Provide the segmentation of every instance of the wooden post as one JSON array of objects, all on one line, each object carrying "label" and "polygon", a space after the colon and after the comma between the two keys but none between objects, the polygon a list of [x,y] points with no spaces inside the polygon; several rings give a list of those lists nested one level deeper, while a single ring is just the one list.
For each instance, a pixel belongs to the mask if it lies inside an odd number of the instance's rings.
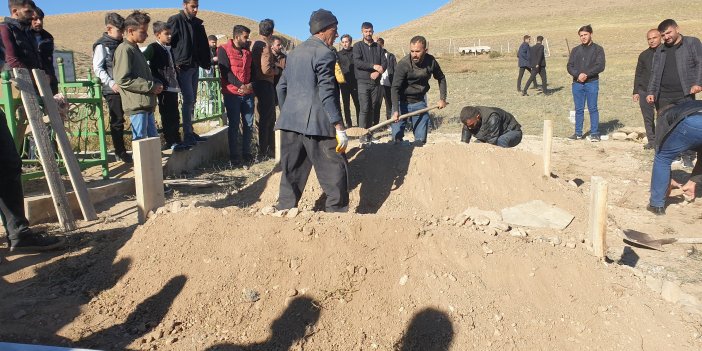
[{"label": "wooden post", "polygon": [[589,219],[589,235],[593,245],[593,251],[595,255],[600,258],[604,258],[607,250],[606,243],[607,215],[607,208],[608,186],[607,182],[601,177],[593,176],[591,179],[591,197]]},{"label": "wooden post", "polygon": [[14,81],[21,94],[22,100],[37,147],[42,165],[53,200],[59,222],[66,231],[72,231],[76,229],[76,225],[62,180],[57,162],[55,156],[55,151],[52,146],[48,130],[43,120],[43,116],[37,99],[37,95],[30,75],[27,69],[21,68],[13,68],[14,77]]},{"label": "wooden post", "polygon": [[60,115],[57,104],[53,97],[49,83],[49,77],[42,71],[34,68],[33,72],[40,94],[44,102],[45,112],[46,110],[50,123],[55,134],[57,143],[65,164],[83,216],[86,221],[92,221],[97,220],[97,215],[90,199],[86,185],[82,175],[81,170],[76,157],[73,151],[64,126],[63,121]]},{"label": "wooden post", "polygon": [[544,171],[543,175],[548,178],[552,177],[551,176],[551,161],[552,147],[553,125],[552,120],[544,120],[543,135],[543,171]]},{"label": "wooden post", "polygon": [[161,154],[161,145],[160,138],[154,137],[138,140],[132,142],[132,146],[134,163],[135,183],[138,211],[138,220],[140,224],[145,223],[149,212],[163,206],[165,203],[163,180],[163,172]]}]

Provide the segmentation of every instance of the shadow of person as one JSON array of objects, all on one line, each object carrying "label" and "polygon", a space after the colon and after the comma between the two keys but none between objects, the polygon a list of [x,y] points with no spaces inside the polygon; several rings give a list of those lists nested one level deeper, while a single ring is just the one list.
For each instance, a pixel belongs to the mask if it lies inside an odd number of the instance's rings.
[{"label": "shadow of person", "polygon": [[[269,183],[272,177],[277,173],[281,172],[280,164],[276,164],[272,170],[267,174],[246,187],[236,194],[227,196],[223,199],[210,202],[204,205],[215,208],[223,208],[235,205],[243,208],[248,207],[256,203],[260,200],[261,196],[270,184]],[[278,183],[273,185],[278,186]]]},{"label": "shadow of person", "polygon": [[378,212],[392,192],[403,185],[407,173],[414,148],[412,144],[404,142],[396,144],[375,144],[356,153],[354,158],[349,163],[350,191],[360,186],[359,197],[359,204],[355,212],[363,214],[374,214]]},{"label": "shadow of person", "polygon": [[[188,278],[183,275],[179,275],[170,279],[159,292],[145,300],[137,306],[135,310],[130,313],[124,323],[115,325],[86,337],[76,343],[85,347],[108,347],[116,349],[125,349],[128,344],[152,331],[164,318],[169,310],[173,302],[183,289]],[[109,343],[105,340],[121,340],[116,343]],[[123,337],[130,332],[128,339]]]},{"label": "shadow of person", "polygon": [[297,343],[303,342],[309,335],[309,328],[315,325],[319,319],[320,315],[320,311],[319,304],[311,298],[306,296],[301,296],[292,300],[283,313],[275,320],[271,323],[271,335],[269,339],[262,343],[247,345],[221,344],[210,347],[206,351],[268,351],[273,350],[280,351],[289,350]]},{"label": "shadow of person", "polygon": [[403,336],[394,346],[394,351],[448,351],[453,341],[454,331],[453,326],[447,314],[436,309],[431,308],[427,308],[420,311],[415,314]]}]

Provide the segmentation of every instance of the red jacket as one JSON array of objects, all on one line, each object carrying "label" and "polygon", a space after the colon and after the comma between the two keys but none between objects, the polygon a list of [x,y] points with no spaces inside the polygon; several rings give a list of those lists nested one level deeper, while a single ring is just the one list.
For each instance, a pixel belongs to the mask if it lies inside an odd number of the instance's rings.
[{"label": "red jacket", "polygon": [[250,50],[246,48],[239,49],[235,47],[231,38],[228,42],[219,47],[217,52],[222,86],[222,94],[242,95],[237,91],[241,85],[249,84],[251,81],[251,73],[252,55]]}]

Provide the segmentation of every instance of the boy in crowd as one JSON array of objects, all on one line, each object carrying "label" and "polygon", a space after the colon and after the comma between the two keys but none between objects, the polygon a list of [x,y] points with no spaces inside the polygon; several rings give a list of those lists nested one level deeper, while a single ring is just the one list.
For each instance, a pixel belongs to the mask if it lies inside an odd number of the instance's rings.
[{"label": "boy in crowd", "polygon": [[[253,56],[249,48],[249,41],[250,29],[240,24],[233,27],[233,38],[218,48],[217,52],[224,102],[229,122],[228,137],[231,164],[235,167],[240,166],[244,162],[248,163],[253,161],[251,150],[251,144],[254,121],[254,93],[251,81]],[[240,120],[242,123],[243,138],[241,150],[238,145]]]},{"label": "boy in crowd", "polygon": [[156,96],[163,91],[163,85],[153,78],[148,62],[137,45],[146,41],[150,17],[146,13],[136,10],[125,19],[125,34],[124,41],[117,48],[114,54],[114,78],[122,91],[122,106],[125,112],[129,114],[132,128],[132,140],[137,140],[149,137],[158,137],[155,121],[154,113],[157,102]]},{"label": "boy in crowd", "polygon": [[103,97],[107,104],[110,118],[110,133],[112,140],[116,157],[120,160],[126,163],[133,163],[131,155],[127,153],[124,141],[124,125],[125,121],[119,87],[115,81],[113,72],[114,64],[114,53],[117,48],[122,42],[124,26],[124,18],[116,13],[112,12],[106,14],[105,19],[106,30],[103,34],[93,45],[93,72],[99,78],[103,85],[102,89]]},{"label": "boy in crowd", "polygon": [[149,45],[143,53],[149,63],[152,76],[163,84],[163,90],[157,97],[159,111],[163,128],[165,143],[165,149],[170,149],[174,151],[180,151],[189,149],[189,147],[181,143],[181,139],[179,131],[180,117],[180,113],[178,107],[178,94],[180,90],[177,79],[174,61],[170,46],[171,38],[171,28],[166,22],[158,21],[153,24],[153,31],[157,40]]}]

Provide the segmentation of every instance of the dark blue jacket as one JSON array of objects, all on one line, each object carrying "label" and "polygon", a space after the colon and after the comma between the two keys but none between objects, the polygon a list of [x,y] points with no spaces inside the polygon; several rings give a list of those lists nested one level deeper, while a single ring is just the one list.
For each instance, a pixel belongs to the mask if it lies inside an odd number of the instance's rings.
[{"label": "dark blue jacket", "polygon": [[521,67],[531,67],[530,58],[531,60],[530,53],[530,47],[528,43],[527,42],[523,42],[520,46],[518,52],[518,66]]},{"label": "dark blue jacket", "polygon": [[288,55],[285,69],[277,86],[277,91],[281,112],[276,124],[276,129],[291,131],[311,136],[336,137],[334,124],[342,121],[340,107],[338,86],[335,76],[336,53],[329,47],[316,37],[312,36],[296,48]]}]

